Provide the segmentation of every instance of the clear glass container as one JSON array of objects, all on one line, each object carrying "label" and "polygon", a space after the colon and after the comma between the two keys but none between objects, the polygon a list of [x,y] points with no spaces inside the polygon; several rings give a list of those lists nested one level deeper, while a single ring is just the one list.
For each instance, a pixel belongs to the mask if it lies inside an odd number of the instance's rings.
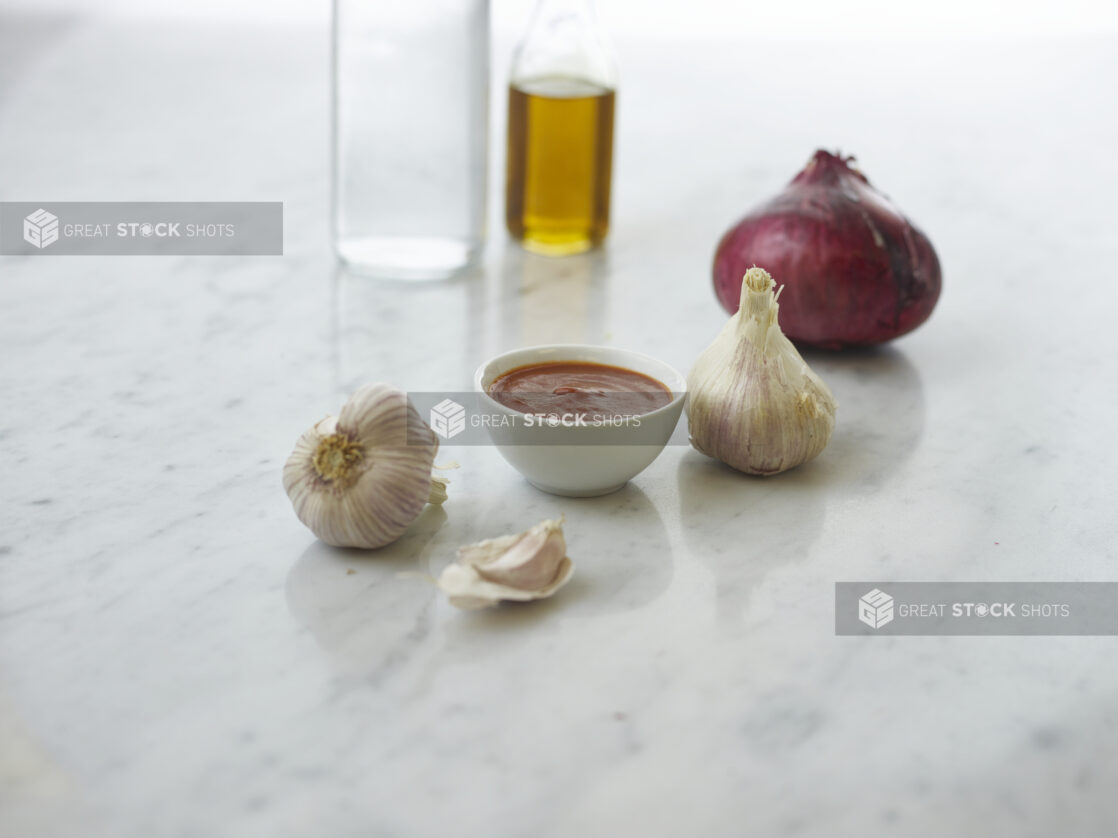
[{"label": "clear glass container", "polygon": [[586,251],[605,240],[609,227],[617,73],[612,51],[598,22],[592,0],[539,0],[522,43],[516,49],[510,74],[506,172],[506,225],[511,236],[528,249],[553,256]]},{"label": "clear glass container", "polygon": [[487,167],[489,56],[489,0],[334,0],[333,51],[333,242],[338,258],[353,271],[387,278],[424,279],[448,277],[472,263],[484,243]]}]

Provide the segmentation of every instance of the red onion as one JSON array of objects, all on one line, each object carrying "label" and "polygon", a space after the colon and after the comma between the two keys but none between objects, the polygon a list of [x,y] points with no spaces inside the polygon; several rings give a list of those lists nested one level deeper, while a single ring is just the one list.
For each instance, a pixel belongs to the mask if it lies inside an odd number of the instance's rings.
[{"label": "red onion", "polygon": [[788,337],[800,343],[826,348],[883,343],[911,331],[928,319],[941,291],[940,261],[927,237],[907,219],[887,197],[873,187],[863,174],[847,165],[855,158],[836,156],[820,149],[785,190],[747,215],[723,236],[716,251],[713,270],[715,290],[722,304],[730,313],[737,312],[744,271],[757,264],[785,286],[780,298],[780,327]]}]

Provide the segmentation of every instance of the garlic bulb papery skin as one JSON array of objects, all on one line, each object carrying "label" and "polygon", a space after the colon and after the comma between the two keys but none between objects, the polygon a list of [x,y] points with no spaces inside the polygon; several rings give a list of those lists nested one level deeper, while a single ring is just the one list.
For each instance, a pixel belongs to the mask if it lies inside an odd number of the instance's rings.
[{"label": "garlic bulb papery skin", "polygon": [[302,435],[284,467],[283,484],[300,520],[325,543],[341,547],[378,548],[397,540],[428,502],[440,504],[446,500],[446,479],[431,477],[432,465],[438,446],[437,437],[416,411],[404,392],[382,382],[361,387],[344,405],[338,417],[327,416]]},{"label": "garlic bulb papery skin", "polygon": [[549,597],[570,580],[573,573],[573,564],[567,555],[561,520],[545,520],[524,532],[488,540],[458,548],[458,562],[447,567],[437,581],[438,587],[448,594],[450,603],[460,608],[470,610],[492,606],[503,600],[526,601]]},{"label": "garlic bulb papery skin", "polygon": [[773,475],[805,463],[818,455],[828,443],[835,424],[836,401],[826,385],[811,370],[778,326],[778,307],[773,278],[762,268],[752,267],[743,278],[739,311],[730,319],[713,343],[700,355],[688,377],[687,413],[691,443],[697,450],[751,475]]}]

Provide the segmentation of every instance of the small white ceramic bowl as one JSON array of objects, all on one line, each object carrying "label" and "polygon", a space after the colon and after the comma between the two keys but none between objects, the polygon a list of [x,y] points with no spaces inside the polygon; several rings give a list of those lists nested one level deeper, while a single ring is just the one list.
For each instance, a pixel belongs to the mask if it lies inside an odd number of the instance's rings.
[{"label": "small white ceramic bowl", "polygon": [[[474,384],[479,394],[479,405],[496,416],[512,417],[508,424],[495,424],[487,428],[490,437],[504,458],[537,488],[553,494],[580,497],[603,495],[617,490],[642,471],[659,455],[674,431],[684,407],[686,380],[678,371],[657,359],[638,353],[613,347],[576,344],[552,344],[518,349],[497,356],[483,364],[475,374]],[[626,368],[651,377],[663,383],[673,394],[672,401],[663,407],[639,417],[639,428],[631,423],[579,426],[536,424],[526,428],[522,421],[525,415],[502,404],[488,395],[488,389],[495,379],[508,371],[527,365],[555,361],[591,362]]]}]

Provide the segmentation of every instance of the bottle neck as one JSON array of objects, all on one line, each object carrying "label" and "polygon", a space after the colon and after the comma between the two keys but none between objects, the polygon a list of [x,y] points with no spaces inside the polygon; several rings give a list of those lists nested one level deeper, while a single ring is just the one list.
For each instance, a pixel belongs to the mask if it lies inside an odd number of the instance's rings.
[{"label": "bottle neck", "polygon": [[612,89],[616,86],[616,70],[611,49],[598,19],[594,0],[538,0],[529,23],[528,30],[514,57],[511,79],[514,84],[549,77],[560,77],[579,80]]}]

